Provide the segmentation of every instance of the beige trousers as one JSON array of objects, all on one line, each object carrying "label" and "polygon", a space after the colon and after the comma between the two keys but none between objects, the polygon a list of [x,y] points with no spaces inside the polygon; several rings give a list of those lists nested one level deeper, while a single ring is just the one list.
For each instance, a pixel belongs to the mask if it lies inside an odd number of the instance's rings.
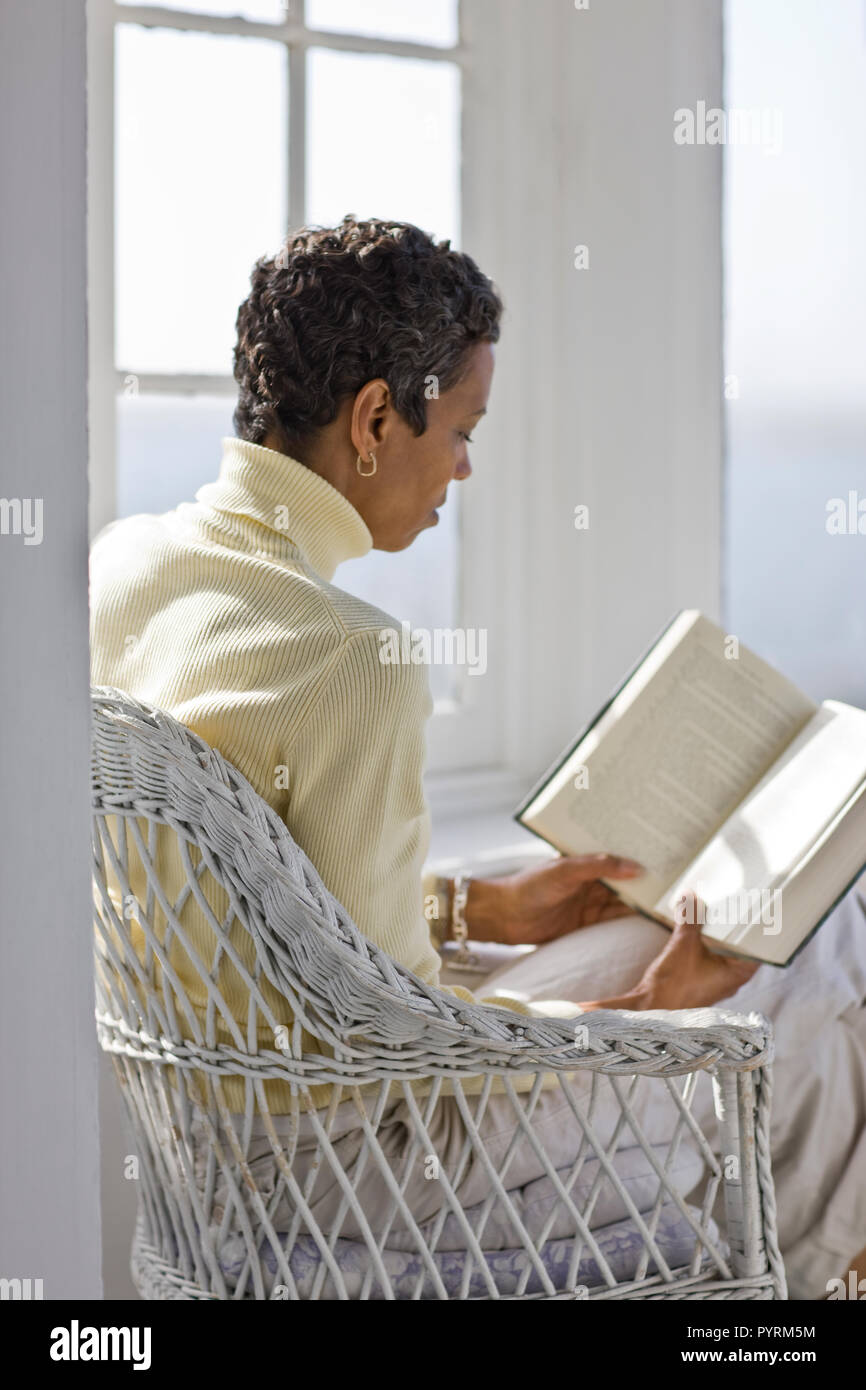
[{"label": "beige trousers", "polygon": [[[398,1099],[386,1108],[375,1131],[385,1164],[403,1190],[406,1205],[422,1232],[448,1203],[444,1177],[463,1210],[483,1202],[492,1191],[490,1172],[474,1147],[466,1151],[467,1128],[456,1097],[439,1097],[428,1119],[423,1097],[415,1102],[425,1122],[423,1134],[417,1131],[409,1101]],[[582,1188],[589,1189],[599,1169],[580,1123],[561,1088],[540,1091],[528,1120],[535,1140],[547,1156],[546,1164],[522,1129],[512,1099],[506,1094],[491,1094],[482,1111],[478,1095],[464,1100],[486,1155],[508,1193],[545,1178],[535,1196],[540,1224],[546,1214],[543,1198],[551,1196],[547,1164],[566,1175],[583,1149]],[[369,1229],[377,1237],[388,1225],[388,1246],[397,1247],[408,1226],[398,1213],[393,1216],[393,1200],[380,1164],[364,1153],[364,1134],[354,1100],[339,1104],[327,1133],[335,1162],[316,1158],[327,1112],[301,1113],[290,1171],[303,1189],[313,1220],[328,1234],[345,1198],[335,1167],[348,1176]],[[664,1166],[679,1112],[663,1085],[651,1078],[640,1078],[631,1099],[632,1113]],[[262,1119],[255,1117],[248,1152],[249,1167],[278,1232],[289,1228],[296,1205],[283,1195],[273,1203],[279,1175]],[[618,1136],[613,1163],[638,1211],[649,1210],[657,1195],[658,1179],[627,1125]],[[590,1105],[591,1077],[586,1072],[573,1078],[570,1088],[581,1114],[589,1117],[596,1145],[610,1146],[621,1111],[608,1079],[597,1077],[594,1102]],[[703,1161],[689,1135],[682,1133],[668,1169],[672,1184],[684,1197],[703,1177]],[[605,1176],[588,1225],[594,1229],[625,1218],[630,1212]],[[520,1241],[501,1201],[486,1222],[482,1247],[505,1250]],[[363,1228],[351,1205],[340,1220],[340,1236],[359,1239]],[[555,1239],[575,1234],[573,1220],[563,1211],[548,1238]],[[291,1119],[278,1115],[270,1119],[276,1133],[288,1143]],[[203,1181],[207,1144],[203,1136],[195,1154]],[[220,1222],[225,1193],[218,1185],[214,1210],[215,1222]],[[459,1231],[456,1245],[439,1239],[439,1249],[462,1248],[466,1240]],[[516,1099],[522,1110],[530,1099],[525,1093]],[[368,1097],[364,1101],[369,1115],[376,1101]]]}]

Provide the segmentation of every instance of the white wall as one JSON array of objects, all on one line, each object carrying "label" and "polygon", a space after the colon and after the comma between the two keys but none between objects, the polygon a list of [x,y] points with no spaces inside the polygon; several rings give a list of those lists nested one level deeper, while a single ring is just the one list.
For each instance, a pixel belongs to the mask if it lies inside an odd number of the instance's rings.
[{"label": "white wall", "polygon": [[[470,0],[469,11],[494,7],[500,26],[473,63],[465,135],[493,162],[496,219],[470,249],[503,289],[506,310],[480,472],[494,476],[507,451],[518,451],[520,466],[514,497],[485,494],[481,479],[461,497],[469,527],[482,526],[495,508],[497,537],[509,553],[506,641],[523,656],[522,693],[510,709],[510,761],[526,789],[590,715],[678,608],[695,605],[715,618],[720,606],[720,511],[722,448],[721,149],[674,144],[674,112],[678,107],[720,103],[722,86],[722,3],[714,0],[593,0],[588,10],[577,10],[571,0]],[[589,506],[590,529],[574,530],[574,506]],[[575,269],[574,248],[588,246],[589,268]]]},{"label": "white wall", "polygon": [[0,498],[43,500],[42,544],[27,545],[22,534],[0,534],[0,1106],[3,1138],[0,1165],[0,1276],[43,1279],[46,1299],[101,1298],[97,1054],[93,1019],[89,820],[89,740],[87,588],[87,480],[85,268],[85,0],[0,0],[0,323]]}]

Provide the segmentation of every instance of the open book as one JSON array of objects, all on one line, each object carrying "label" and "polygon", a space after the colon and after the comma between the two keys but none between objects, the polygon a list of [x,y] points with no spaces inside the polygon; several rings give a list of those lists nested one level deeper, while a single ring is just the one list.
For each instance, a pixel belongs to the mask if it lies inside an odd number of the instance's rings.
[{"label": "open book", "polygon": [[787,964],[866,867],[866,712],[832,700],[817,706],[786,679],[695,610],[678,614],[598,715],[536,787],[515,814],[518,821],[565,854],[605,852],[638,860],[647,871],[639,879],[609,883],[629,905],[671,927],[686,889],[693,889],[707,906],[702,932],[724,951],[778,965]]}]

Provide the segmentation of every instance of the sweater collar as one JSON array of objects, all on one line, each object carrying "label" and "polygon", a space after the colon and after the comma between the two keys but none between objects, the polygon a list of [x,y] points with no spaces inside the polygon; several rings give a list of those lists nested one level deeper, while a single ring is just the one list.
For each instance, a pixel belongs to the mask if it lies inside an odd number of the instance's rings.
[{"label": "sweater collar", "polygon": [[223,453],[218,478],[197,491],[196,500],[214,510],[267,528],[267,543],[278,550],[294,547],[323,579],[330,581],[339,562],[363,556],[372,548],[372,537],[363,519],[347,499],[322,477],[288,455],[233,437],[222,439]]}]

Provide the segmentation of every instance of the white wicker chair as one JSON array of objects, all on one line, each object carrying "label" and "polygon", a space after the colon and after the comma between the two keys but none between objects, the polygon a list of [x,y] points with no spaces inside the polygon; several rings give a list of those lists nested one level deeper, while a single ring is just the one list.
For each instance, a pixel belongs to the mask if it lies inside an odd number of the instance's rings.
[{"label": "white wicker chair", "polygon": [[[93,813],[98,1037],[112,1059],[135,1137],[142,1179],[131,1269],[145,1299],[409,1298],[782,1299],[788,1296],[778,1247],[768,1137],[773,1037],[766,1019],[711,1010],[655,1015],[603,1012],[586,1015],[579,1051],[573,1021],[522,1017],[505,1009],[474,1006],[422,983],[362,936],[269,806],[217,752],[170,716],[106,687],[93,691]],[[444,1175],[440,1215],[421,1231],[403,1199],[406,1171],[392,1172],[377,1142],[377,1123],[389,1094],[403,1093],[414,1115],[413,1156],[436,1154],[427,1126],[446,1077],[458,1099],[468,1131],[460,1166],[473,1159],[486,1165],[490,1196],[465,1212]],[[509,1156],[492,1164],[476,1128],[494,1076],[501,1076],[515,1110],[515,1137],[526,1136],[544,1073],[555,1073],[586,1138],[569,1172],[555,1170],[541,1148],[551,1206],[533,1226],[506,1183]],[[170,942],[194,956],[179,919],[182,903],[167,901],[153,862],[157,834],[176,836],[188,877],[185,893],[206,904],[205,882],[223,885],[232,917],[254,939],[256,968],[240,971],[249,997],[249,1027],[230,1022],[218,969],[232,952],[227,923],[212,914],[214,961],[196,962],[210,1002],[197,1016],[172,968]],[[307,1202],[311,1186],[293,1172],[293,1146],[272,1129],[263,1085],[269,1078],[291,1082],[295,1121],[305,1113],[318,1138],[320,1161],[332,1169],[344,1195],[331,1229],[320,1230]],[[676,1127],[666,1154],[648,1140],[635,1113],[636,1087],[660,1087],[676,1107]],[[358,1166],[342,1172],[329,1134],[334,1105],[339,1097],[355,1101],[364,1138]],[[377,1167],[392,1202],[385,1230],[371,1231],[355,1196],[355,1182],[367,1162]],[[712,1071],[722,1155],[715,1155],[689,1107],[700,1070]],[[685,1139],[707,1164],[701,1205],[688,1205],[673,1178],[677,1150]],[[253,1113],[264,1119],[277,1175],[276,1189],[262,1191],[247,1158]],[[270,1050],[256,1044],[256,1026],[280,1027],[260,988],[266,979],[289,1003],[295,1023]],[[653,1199],[637,1203],[617,1164],[625,1135],[652,1177]],[[621,1109],[612,1138],[603,1141],[594,1127],[594,1104],[602,1087]],[[492,1208],[505,1213],[514,1238],[508,1250],[483,1248]],[[246,1101],[243,1121],[232,1117],[224,1092],[228,1077],[242,1079]],[[332,1107],[317,1111],[310,1103],[310,1086],[334,1085]],[[136,855],[146,874],[147,891],[131,894],[130,864]],[[593,1215],[607,1198],[618,1218],[601,1228]],[[301,1029],[325,1044],[325,1056],[301,1048]],[[411,1081],[432,1078],[430,1096],[415,1101]],[[512,1079],[526,1072],[537,1078],[531,1091],[517,1092]],[[566,1240],[549,1237],[563,1212],[571,1223]],[[349,1211],[362,1238],[341,1235]],[[481,1077],[481,1095],[467,1095],[465,1082]],[[204,1163],[195,1150],[202,1134],[209,1136]],[[279,1203],[292,1219],[274,1224]],[[133,948],[130,916],[142,934]],[[409,1233],[389,1246],[389,1231]]]}]

